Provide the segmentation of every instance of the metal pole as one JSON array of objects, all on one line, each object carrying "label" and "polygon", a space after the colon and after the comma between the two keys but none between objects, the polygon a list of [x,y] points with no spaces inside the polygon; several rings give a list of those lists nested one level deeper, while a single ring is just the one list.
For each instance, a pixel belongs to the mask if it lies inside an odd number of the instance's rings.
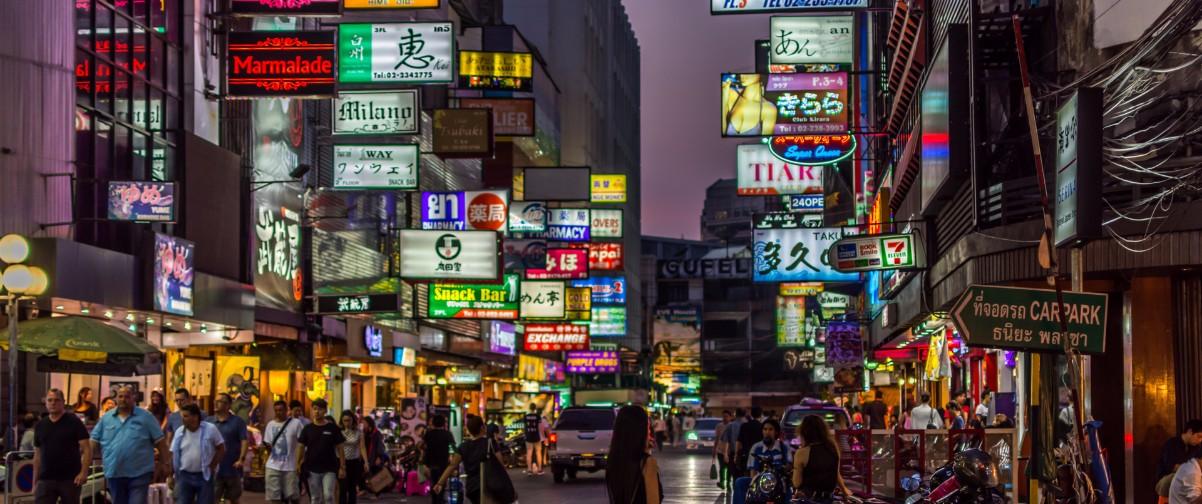
[{"label": "metal pole", "polygon": [[[1083,425],[1084,420],[1089,419],[1092,405],[1091,388],[1090,357],[1083,355],[1079,356],[1080,381],[1076,384],[1080,398],[1081,409],[1077,412],[1078,426]],[[1071,292],[1084,292],[1084,275],[1083,252],[1080,247],[1072,247],[1070,251]],[[1068,358],[1074,358],[1070,354]]]},{"label": "metal pole", "polygon": [[18,352],[17,345],[19,305],[18,296],[14,294],[9,296],[8,311],[9,320],[8,381],[8,417],[9,427],[6,444],[9,452],[17,450],[16,404],[17,356]]}]

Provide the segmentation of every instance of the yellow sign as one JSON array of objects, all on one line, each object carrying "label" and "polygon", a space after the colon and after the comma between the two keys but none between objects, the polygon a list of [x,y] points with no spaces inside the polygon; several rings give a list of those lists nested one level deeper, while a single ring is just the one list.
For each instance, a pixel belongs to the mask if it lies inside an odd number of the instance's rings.
[{"label": "yellow sign", "polygon": [[532,78],[533,72],[533,61],[531,53],[495,52],[489,52],[460,50],[459,55],[459,74],[465,76]]},{"label": "yellow sign", "polygon": [[596,203],[626,203],[626,175],[622,174],[603,174],[601,175],[591,175],[591,202]]},{"label": "yellow sign", "polygon": [[343,0],[344,9],[414,9],[437,8],[440,6],[440,0]]},{"label": "yellow sign", "polygon": [[256,356],[217,356],[216,361],[216,373],[213,375],[216,391],[228,393],[232,397],[231,412],[245,420],[250,420],[253,411],[258,405],[261,381],[260,372],[260,358]]},{"label": "yellow sign", "polygon": [[798,297],[799,296],[816,296],[824,290],[824,284],[820,283],[798,282],[785,282],[780,284],[779,291],[780,296]]},{"label": "yellow sign", "polygon": [[519,379],[539,382],[547,380],[546,367],[546,360],[544,359],[523,354],[519,354],[518,368],[517,373]]},{"label": "yellow sign", "polygon": [[571,287],[565,289],[565,309],[567,320],[584,321],[590,320],[591,316],[591,310],[592,290],[588,287],[581,287],[579,288]]}]

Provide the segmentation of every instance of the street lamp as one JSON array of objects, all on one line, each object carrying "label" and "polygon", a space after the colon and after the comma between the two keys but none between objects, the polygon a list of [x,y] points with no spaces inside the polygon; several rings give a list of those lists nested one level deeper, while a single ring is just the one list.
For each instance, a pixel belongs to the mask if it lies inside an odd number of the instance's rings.
[{"label": "street lamp", "polygon": [[9,429],[6,445],[10,452],[17,448],[16,420],[17,416],[16,405],[18,351],[17,345],[19,306],[21,300],[34,299],[45,292],[49,282],[45,271],[38,267],[21,264],[28,259],[30,252],[29,242],[25,237],[18,234],[8,234],[0,237],[0,261],[7,264],[0,275],[0,286],[6,294],[9,337],[8,364],[9,368],[9,378],[8,419]]}]

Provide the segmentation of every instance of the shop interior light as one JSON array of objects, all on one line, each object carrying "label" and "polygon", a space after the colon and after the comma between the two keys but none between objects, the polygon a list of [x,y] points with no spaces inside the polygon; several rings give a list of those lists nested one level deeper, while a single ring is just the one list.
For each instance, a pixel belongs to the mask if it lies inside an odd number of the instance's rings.
[{"label": "shop interior light", "polygon": [[156,322],[155,321],[152,317],[147,317],[146,320],[146,324],[148,325],[152,325]]},{"label": "shop interior light", "polygon": [[85,306],[80,309],[80,313],[84,315],[86,315],[90,313],[90,309],[86,306]]},{"label": "shop interior light", "polygon": [[358,362],[341,362],[337,364],[337,366],[343,368],[355,369],[359,369],[362,367],[362,363]]},{"label": "shop interior light", "polygon": [[128,330],[131,332],[137,332],[137,328],[136,324],[131,324],[128,326]]},{"label": "shop interior light", "polygon": [[[448,383],[446,378],[439,378],[435,381],[437,385],[444,386]],[[452,407],[454,407],[454,404],[452,404]]]},{"label": "shop interior light", "polygon": [[129,312],[125,318],[128,321],[133,321],[136,319],[135,315],[131,312],[130,314]]},{"label": "shop interior light", "polygon": [[168,327],[170,327],[174,324],[170,321],[166,321],[164,325]]},{"label": "shop interior light", "polygon": [[200,331],[202,334],[207,333],[207,325],[205,324],[201,324],[200,329]]},{"label": "shop interior light", "polygon": [[0,261],[10,264],[20,263],[25,261],[28,258],[30,250],[29,244],[26,238],[18,234],[7,234],[0,238]]}]

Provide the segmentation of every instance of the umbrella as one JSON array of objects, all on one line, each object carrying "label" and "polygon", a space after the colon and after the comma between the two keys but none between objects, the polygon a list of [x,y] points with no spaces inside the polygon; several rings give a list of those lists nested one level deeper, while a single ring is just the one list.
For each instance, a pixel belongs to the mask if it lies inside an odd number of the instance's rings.
[{"label": "umbrella", "polygon": [[[72,372],[94,372],[100,374],[146,374],[156,372],[154,368],[161,368],[161,352],[147,341],[101,320],[83,317],[68,316],[38,319],[22,322],[18,326],[18,347],[20,351],[42,355],[38,364],[39,369],[56,368]],[[8,349],[8,340],[4,339],[0,341],[0,348]]]}]

